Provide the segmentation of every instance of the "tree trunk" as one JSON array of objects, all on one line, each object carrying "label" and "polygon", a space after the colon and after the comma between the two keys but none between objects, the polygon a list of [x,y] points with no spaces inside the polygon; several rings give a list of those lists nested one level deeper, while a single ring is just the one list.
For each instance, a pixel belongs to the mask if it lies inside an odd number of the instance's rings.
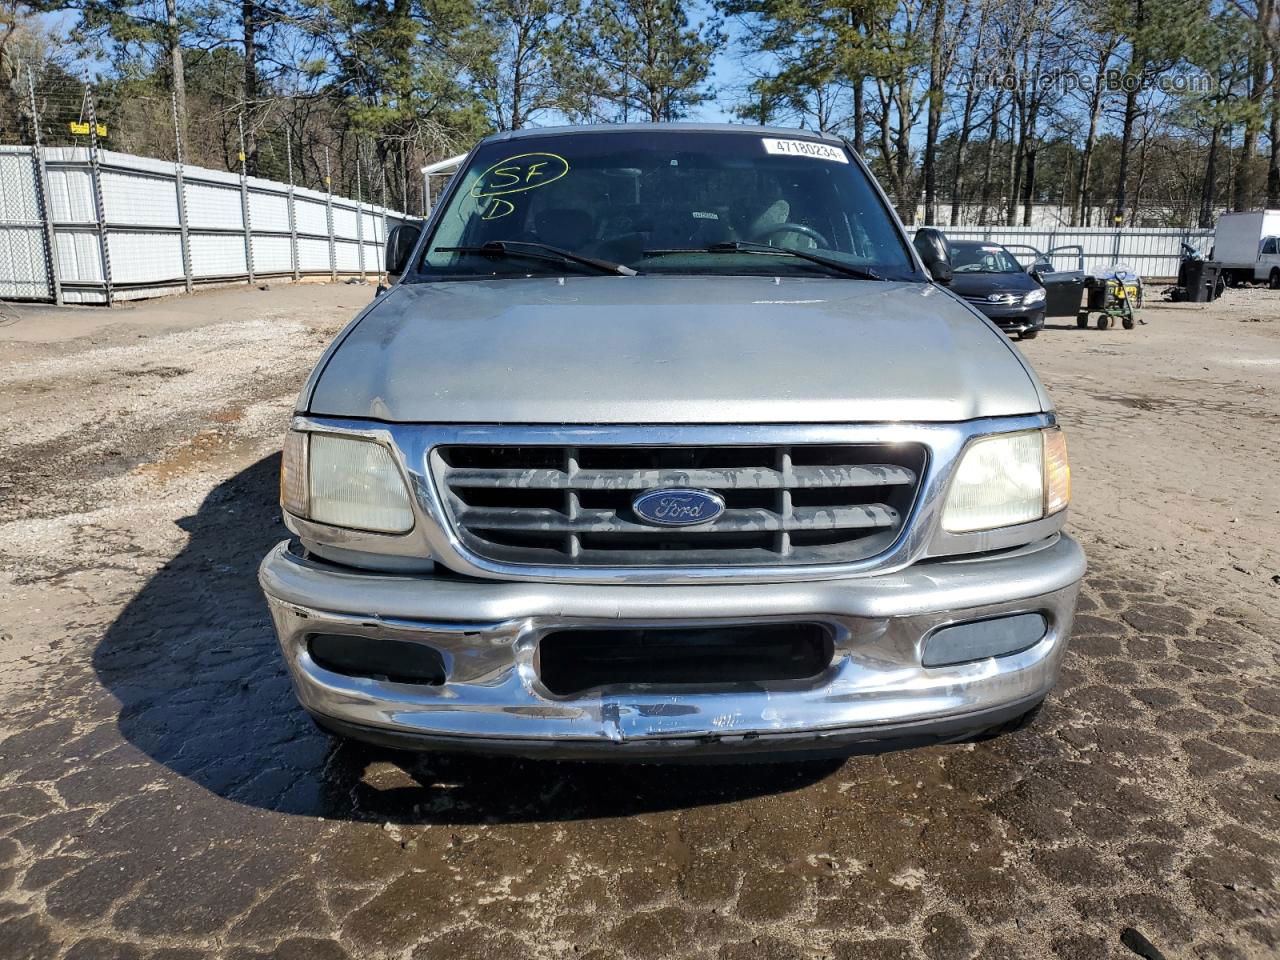
[{"label": "tree trunk", "polygon": [[865,152],[866,145],[865,136],[865,121],[864,86],[865,82],[863,76],[859,76],[854,79],[853,85],[854,129],[854,136],[853,141],[855,150],[861,157]]},{"label": "tree trunk", "polygon": [[988,221],[994,174],[995,151],[999,128],[1000,97],[998,93],[993,95],[982,183],[979,218],[979,225],[985,226]]},{"label": "tree trunk", "polygon": [[1214,222],[1215,192],[1217,172],[1217,162],[1221,129],[1221,124],[1217,122],[1213,125],[1202,185],[1199,219],[1198,223],[1201,228],[1211,228]]},{"label": "tree trunk", "polygon": [[967,69],[969,81],[965,86],[965,98],[952,168],[951,185],[952,194],[949,223],[953,226],[960,221],[963,195],[962,182],[969,180],[964,175],[965,152],[974,132],[973,114],[978,104],[976,77],[982,52],[982,43],[986,35],[986,28],[989,6],[982,3],[975,35],[975,43]]},{"label": "tree trunk", "polygon": [[902,186],[902,194],[904,198],[900,215],[905,225],[914,225],[916,218],[916,196],[915,185],[911,183],[911,157],[910,142],[912,123],[910,98],[912,90],[909,80],[904,79],[899,82],[899,92],[897,97],[898,111],[898,127],[895,141],[897,180]]},{"label": "tree trunk", "polygon": [[[1266,76],[1268,57],[1261,37],[1256,37],[1249,47],[1248,100],[1252,108],[1246,118],[1242,144],[1240,165],[1233,193],[1233,208],[1238,211],[1248,210],[1252,206],[1254,198],[1254,163],[1257,150],[1257,143],[1263,120],[1262,103],[1264,93],[1267,87]],[[1258,23],[1270,24],[1273,6],[1271,0],[1260,0],[1258,7]]]},{"label": "tree trunk", "polygon": [[1035,149],[1027,149],[1026,154],[1026,176],[1025,197],[1023,219],[1023,226],[1030,227],[1032,223],[1036,182],[1036,163],[1037,153]]},{"label": "tree trunk", "polygon": [[186,103],[183,53],[180,41],[180,28],[177,16],[177,0],[166,0],[166,42],[171,74],[171,88],[175,98],[176,118],[179,134],[185,146],[188,138],[188,123]]},{"label": "tree trunk", "polygon": [[946,0],[934,0],[934,18],[930,46],[930,68],[926,138],[923,162],[923,169],[925,196],[924,220],[927,225],[937,224],[936,210],[937,146],[943,102],[943,45],[946,10]]},{"label": "tree trunk", "polygon": [[518,29],[512,65],[512,97],[510,107],[510,129],[517,130],[521,128],[524,122],[523,109],[523,91],[524,79],[523,70],[527,39],[526,30],[526,24],[522,21]]},{"label": "tree trunk", "polygon": [[1127,184],[1134,126],[1137,118],[1137,89],[1130,89],[1126,94],[1115,196],[1115,208],[1113,212],[1113,219],[1116,224],[1122,223],[1126,213],[1127,199]]},{"label": "tree trunk", "polygon": [[258,144],[256,132],[255,113],[258,90],[256,57],[258,48],[257,40],[258,12],[256,0],[242,0],[242,15],[244,56],[243,73],[243,97],[245,117],[244,168],[249,175],[256,175],[258,171]]},{"label": "tree trunk", "polygon": [[1138,226],[1138,215],[1140,210],[1141,196],[1147,180],[1149,150],[1151,139],[1151,131],[1149,127],[1142,140],[1139,151],[1139,161],[1137,177],[1133,194],[1132,209],[1129,216],[1129,226]]},{"label": "tree trunk", "polygon": [[1233,144],[1234,140],[1234,127],[1230,124],[1224,124],[1222,135],[1222,142],[1225,149],[1225,157],[1226,167],[1225,174],[1226,184],[1222,193],[1224,206],[1230,203],[1235,191],[1235,178],[1237,174],[1238,165],[1236,161]]},{"label": "tree trunk", "polygon": [[1273,51],[1271,59],[1272,83],[1269,128],[1270,149],[1267,180],[1267,209],[1280,208],[1280,49]]},{"label": "tree trunk", "polygon": [[[1115,196],[1115,208],[1112,221],[1117,225],[1123,222],[1126,210],[1128,172],[1134,125],[1137,119],[1138,83],[1132,83],[1126,94]],[[1129,67],[1129,72],[1140,78],[1145,71],[1146,62],[1144,53],[1135,42]],[[1144,0],[1136,0],[1135,7],[1134,28],[1135,32],[1140,31],[1145,25]]]},{"label": "tree trunk", "polygon": [[1032,221],[1034,198],[1036,165],[1036,150],[1035,146],[1036,130],[1039,108],[1038,94],[1032,94],[1037,98],[1031,103],[1020,140],[1020,151],[1025,159],[1026,179],[1023,220],[1025,226],[1030,226]]},{"label": "tree trunk", "polygon": [[1015,120],[1017,109],[1017,95],[1011,96],[1008,124],[1009,151],[1007,168],[1006,189],[1006,199],[1004,215],[1004,223],[1011,226],[1015,223],[1017,206],[1021,180],[1021,146],[1017,133],[1018,126]]},{"label": "tree trunk", "polygon": [[973,131],[972,115],[976,104],[976,97],[971,83],[966,92],[961,124],[957,137],[956,151],[952,167],[952,193],[949,225],[956,225],[960,220],[964,154]]},{"label": "tree trunk", "polygon": [[1081,157],[1079,169],[1079,184],[1078,213],[1073,218],[1073,226],[1081,225],[1088,226],[1091,220],[1091,171],[1094,151],[1097,141],[1097,132],[1103,100],[1103,75],[1113,50],[1113,44],[1109,44],[1099,54],[1096,77],[1089,103],[1089,126]]}]

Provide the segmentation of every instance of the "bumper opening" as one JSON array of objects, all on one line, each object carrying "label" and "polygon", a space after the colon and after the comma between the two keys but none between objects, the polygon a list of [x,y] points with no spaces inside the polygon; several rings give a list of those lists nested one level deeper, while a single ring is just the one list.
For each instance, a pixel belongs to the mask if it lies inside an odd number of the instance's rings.
[{"label": "bumper opening", "polygon": [[662,686],[712,686],[729,683],[805,680],[817,676],[830,665],[835,647],[830,628],[816,622],[742,626],[626,629],[613,628],[564,630],[548,634],[539,641],[537,667],[541,681],[551,693],[566,697],[592,688],[642,684]]},{"label": "bumper opening", "polygon": [[313,661],[323,669],[343,675],[386,680],[392,682],[438,685],[445,683],[445,669],[442,655],[433,648],[424,644],[393,639],[335,634],[313,634],[308,639],[308,650]]},{"label": "bumper opening", "polygon": [[1009,656],[1031,648],[1043,638],[1048,630],[1048,622],[1042,613],[1025,613],[1011,616],[998,617],[960,623],[942,627],[929,634],[924,641],[922,663],[927,669],[979,661],[992,657]]}]

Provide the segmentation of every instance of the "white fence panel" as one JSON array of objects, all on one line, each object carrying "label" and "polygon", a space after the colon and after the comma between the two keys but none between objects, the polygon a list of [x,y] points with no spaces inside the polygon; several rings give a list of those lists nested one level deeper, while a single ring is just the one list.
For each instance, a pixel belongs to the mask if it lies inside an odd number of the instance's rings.
[{"label": "white fence panel", "polygon": [[[100,247],[96,232],[59,230],[55,233],[59,272],[64,282],[98,284],[103,282],[103,274]],[[84,302],[81,298],[74,302]]]},{"label": "white fence panel", "polygon": [[[1029,251],[1019,250],[1015,245],[1024,244],[1044,251],[1067,244],[1083,247],[1085,271],[1102,270],[1116,263],[1126,263],[1145,278],[1165,278],[1176,277],[1185,242],[1206,257],[1213,243],[1213,230],[1162,228],[1100,228],[968,227],[940,227],[950,239],[979,240],[1013,246],[1012,251],[1025,266],[1034,258]],[[1053,258],[1059,268],[1074,268],[1075,260],[1070,254]]]},{"label": "white fence panel", "polygon": [[[253,252],[255,275],[291,273],[293,269],[291,247],[289,236],[254,236]],[[255,220],[254,225],[256,231],[257,225]]]},{"label": "white fence panel", "polygon": [[338,272],[343,273],[358,273],[360,269],[358,247],[357,243],[340,240],[335,243],[335,253]]},{"label": "white fence panel", "polygon": [[240,192],[237,188],[191,181],[188,177],[185,186],[189,229],[243,230]]},{"label": "white fence panel", "polygon": [[201,279],[220,279],[247,276],[247,267],[243,234],[192,234],[189,240],[194,277]]},{"label": "white fence panel", "polygon": [[55,224],[72,223],[93,223],[96,219],[93,201],[91,176],[87,170],[62,168],[50,166],[48,173],[50,185],[50,215]]},{"label": "white fence panel", "polygon": [[250,223],[254,231],[272,231],[288,233],[289,229],[289,206],[287,194],[249,192]]},{"label": "white fence panel", "polygon": [[0,272],[0,297],[29,299],[50,297],[51,285],[48,269],[47,244],[39,194],[37,158],[33,150],[0,155],[0,263],[9,263],[9,268]]},{"label": "white fence panel", "polygon": [[339,206],[335,204],[333,208],[334,233],[335,237],[353,239],[357,238],[357,219],[354,209]]},{"label": "white fence panel", "polygon": [[146,225],[179,227],[177,196],[172,177],[166,178],[128,174],[107,169],[102,174],[104,208],[107,222],[113,224]]},{"label": "white fence panel", "polygon": [[324,203],[299,198],[295,198],[295,211],[296,227],[299,234],[319,235],[328,236],[328,231],[326,207]]},{"label": "white fence panel", "polygon": [[137,232],[111,231],[108,236],[109,257],[114,282],[122,284],[138,284],[177,281],[184,277],[180,235],[151,232]]},{"label": "white fence panel", "polygon": [[328,240],[309,238],[299,238],[298,242],[299,260],[299,269],[304,273],[328,273],[330,269],[330,250]]},{"label": "white fence panel", "polygon": [[[193,282],[240,282],[261,276],[378,275],[384,253],[386,227],[412,220],[405,214],[288,184],[195,167],[178,168],[171,162],[83,148],[0,147],[0,297],[90,303],[156,296],[189,288]],[[41,167],[45,170],[48,192],[41,192]]]}]

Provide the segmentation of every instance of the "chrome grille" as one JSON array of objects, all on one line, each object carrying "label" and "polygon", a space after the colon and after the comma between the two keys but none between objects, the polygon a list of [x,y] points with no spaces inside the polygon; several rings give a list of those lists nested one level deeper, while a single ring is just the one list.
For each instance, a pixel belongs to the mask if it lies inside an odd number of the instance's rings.
[{"label": "chrome grille", "polygon": [[[455,531],[468,551],[495,562],[582,566],[669,567],[719,565],[823,564],[859,561],[881,553],[895,542],[911,509],[927,454],[915,443],[775,446],[442,446],[432,450],[432,468]],[[713,491],[725,500],[726,510],[712,522],[679,528],[652,526],[637,519],[631,503],[640,492],[664,488],[695,488]]]}]

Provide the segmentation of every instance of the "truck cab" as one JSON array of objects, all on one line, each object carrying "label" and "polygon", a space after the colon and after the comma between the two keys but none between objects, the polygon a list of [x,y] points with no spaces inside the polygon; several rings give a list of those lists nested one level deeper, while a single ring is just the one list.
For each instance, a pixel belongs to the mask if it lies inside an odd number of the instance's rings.
[{"label": "truck cab", "polygon": [[1222,262],[1222,273],[1228,285],[1253,282],[1267,283],[1272,289],[1280,289],[1280,210],[1224,213],[1216,224],[1214,248],[1210,258]]}]

